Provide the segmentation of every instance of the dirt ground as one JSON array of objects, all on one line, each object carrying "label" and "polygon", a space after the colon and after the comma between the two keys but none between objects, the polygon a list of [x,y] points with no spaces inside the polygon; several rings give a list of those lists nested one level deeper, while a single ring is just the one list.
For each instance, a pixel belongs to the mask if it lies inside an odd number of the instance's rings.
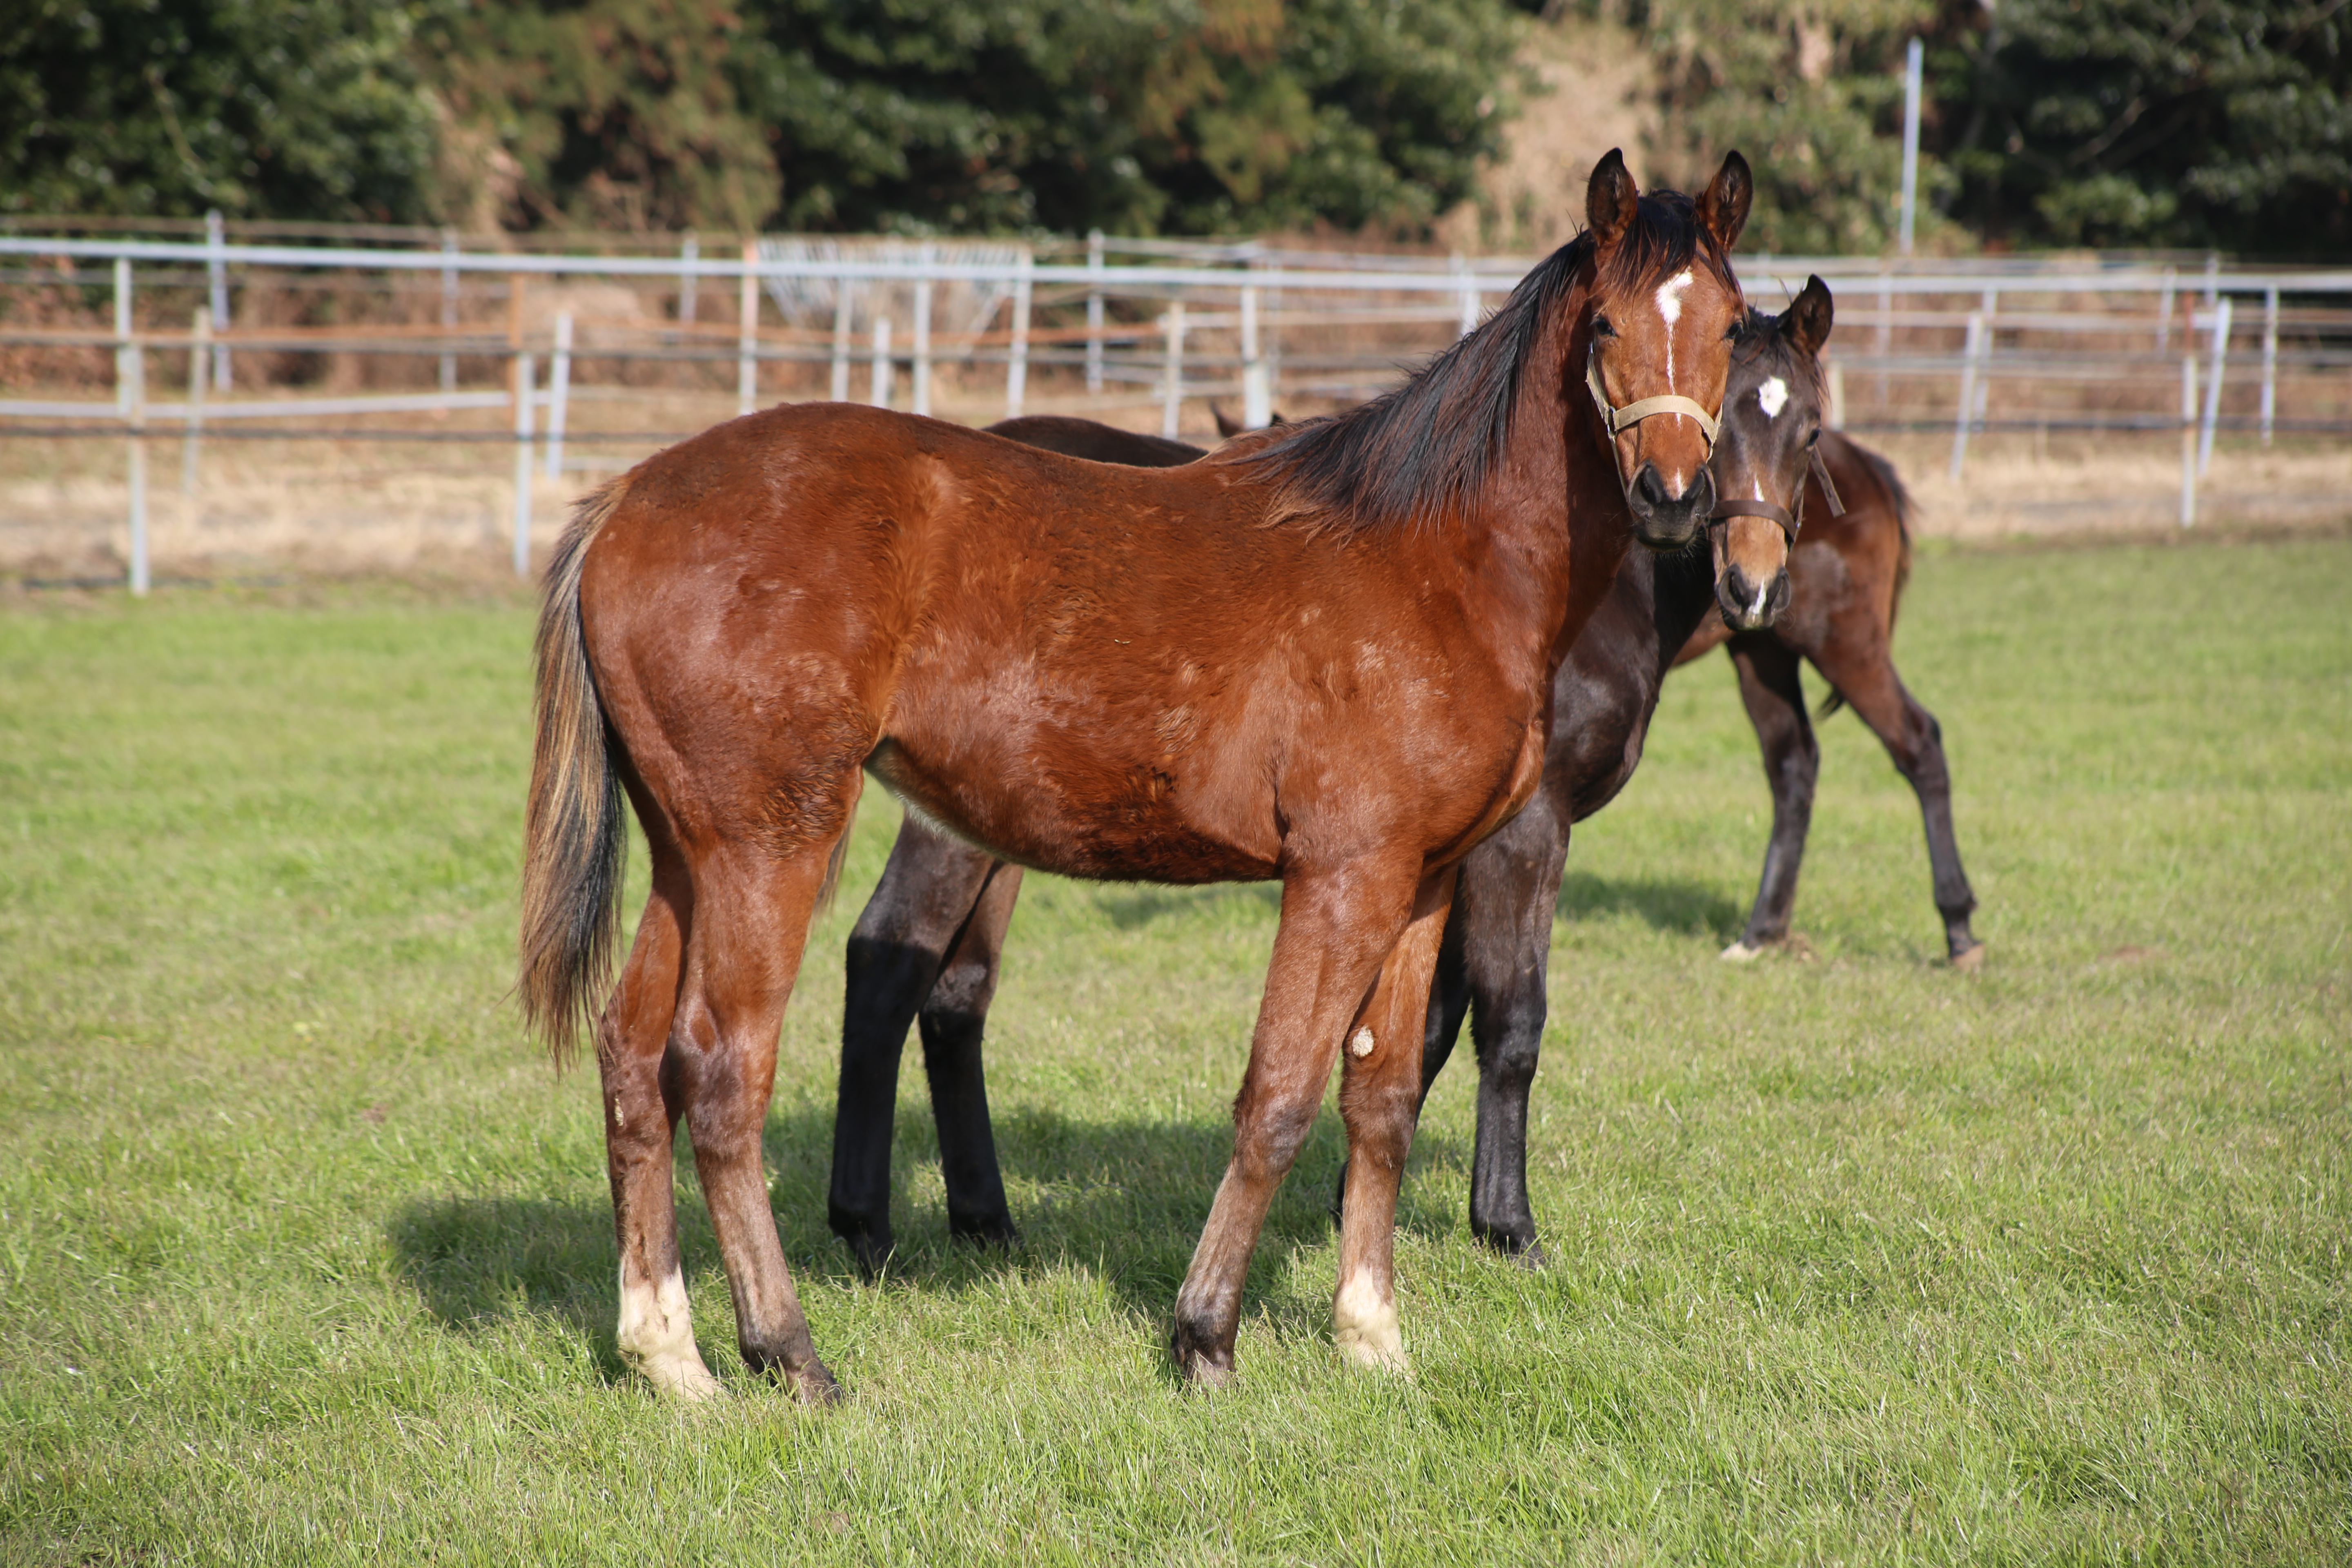
[{"label": "dirt ground", "polygon": [[[193,492],[182,490],[184,444],[175,435],[147,441],[152,567],[159,579],[321,573],[506,573],[514,516],[512,447],[504,441],[455,442],[450,436],[497,431],[496,416],[404,420],[424,439],[395,441],[206,439]],[[1950,478],[1948,434],[1859,436],[1894,459],[1918,500],[1917,527],[1923,538],[1972,541],[2070,536],[2141,537],[2178,532],[2181,462],[2178,436],[1976,436],[1960,479]],[[121,576],[129,553],[127,443],[109,439],[13,439],[0,444],[0,580],[28,584]],[[2352,522],[2352,447],[2330,440],[2283,440],[2269,451],[2245,437],[2223,441],[2199,491],[2198,528],[2208,531],[2336,532]],[[534,454],[530,517],[535,553],[543,553],[579,493],[659,446],[646,436],[685,434],[733,414],[731,397],[628,394],[574,404],[574,437],[605,432],[639,437],[605,444],[574,438],[559,478],[546,476],[542,451]],[[1029,410],[1081,413],[1140,430],[1159,429],[1159,405],[1140,393],[1120,403],[1048,395],[1032,400]],[[943,387],[940,413],[977,426],[1002,415],[1000,391]],[[1184,406],[1183,435],[1205,446],[1216,439],[1206,402]]]}]

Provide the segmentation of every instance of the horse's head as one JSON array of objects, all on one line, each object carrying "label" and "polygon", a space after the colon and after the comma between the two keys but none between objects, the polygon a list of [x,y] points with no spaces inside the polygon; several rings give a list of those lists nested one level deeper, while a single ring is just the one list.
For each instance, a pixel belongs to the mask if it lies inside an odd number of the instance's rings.
[{"label": "horse's head", "polygon": [[1582,373],[1611,440],[1637,538],[1654,550],[1680,549],[1689,543],[1715,507],[1708,462],[1726,388],[1732,346],[1745,316],[1745,301],[1727,258],[1749,210],[1753,184],[1747,163],[1735,151],[1695,203],[1671,191],[1641,196],[1616,150],[1596,164],[1588,185],[1588,221],[1594,248],[1585,356],[1570,371]]},{"label": "horse's head", "polygon": [[1711,469],[1717,498],[1708,528],[1718,601],[1726,624],[1737,632],[1770,626],[1790,601],[1788,562],[1801,522],[1806,482],[1821,432],[1826,400],[1818,355],[1833,324],[1832,300],[1827,286],[1816,275],[1779,318],[1754,317],[1736,346]]}]

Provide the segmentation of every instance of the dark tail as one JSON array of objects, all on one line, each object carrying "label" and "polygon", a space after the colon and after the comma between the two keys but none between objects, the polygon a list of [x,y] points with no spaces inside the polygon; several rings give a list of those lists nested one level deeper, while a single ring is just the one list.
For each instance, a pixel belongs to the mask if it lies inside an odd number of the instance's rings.
[{"label": "dark tail", "polygon": [[580,581],[587,546],[625,494],[625,476],[592,493],[579,504],[548,571],[535,643],[535,753],[527,812],[519,992],[526,1024],[543,1038],[560,1066],[575,1046],[610,973],[619,933],[625,848],[623,791],[607,750],[612,742],[584,651],[579,603]]},{"label": "dark tail", "polygon": [[[1898,534],[1898,554],[1888,612],[1888,636],[1892,636],[1902,596],[1911,575],[1914,560],[1914,500],[1891,461],[1838,433],[1824,439],[1834,438],[1851,457],[1865,467],[1884,488],[1891,501]],[[1817,710],[1817,719],[1826,719],[1845,707],[1846,699],[1833,688]],[[1850,494],[1862,489],[1850,481],[1840,488]],[[1832,451],[1830,458],[1834,460],[1842,454]]]}]

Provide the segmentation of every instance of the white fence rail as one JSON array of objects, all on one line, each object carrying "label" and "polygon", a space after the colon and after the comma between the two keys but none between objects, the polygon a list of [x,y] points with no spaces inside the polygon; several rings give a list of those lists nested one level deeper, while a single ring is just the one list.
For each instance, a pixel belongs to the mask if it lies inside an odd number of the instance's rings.
[{"label": "white fence rail", "polygon": [[[666,433],[583,432],[570,427],[577,361],[733,364],[736,409],[750,412],[778,365],[845,400],[859,379],[870,402],[888,403],[903,367],[912,412],[929,413],[940,364],[1002,369],[1003,414],[1022,413],[1041,374],[1159,410],[1162,432],[1176,436],[1188,401],[1234,397],[1246,425],[1265,424],[1284,397],[1360,397],[1394,381],[1399,363],[1471,329],[1529,265],[1515,258],[1304,255],[1259,247],[1090,239],[1082,259],[1048,260],[1020,246],[883,241],[746,241],[734,255],[706,254],[690,236],[672,257],[230,243],[215,224],[200,242],[0,235],[0,289],[89,282],[83,264],[110,266],[113,331],[11,331],[0,321],[0,346],[112,349],[112,398],[0,397],[0,436],[108,436],[126,442],[132,588],[147,588],[145,445],[167,426],[183,440],[183,489],[194,489],[205,435],[333,439],[511,441],[514,447],[513,553],[517,572],[528,570],[533,453],[558,476],[568,442],[647,441]],[[1771,310],[1818,272],[1837,292],[1840,327],[1832,353],[1832,419],[1864,429],[1950,427],[1950,472],[1959,476],[1972,434],[2002,428],[2181,432],[2181,522],[2189,524],[2219,430],[2352,433],[2352,270],[2004,258],[1962,265],[1759,256],[1739,260],[1751,300]],[[325,279],[382,296],[436,284],[437,320],[420,325],[234,329],[237,294],[264,282]],[[436,363],[431,390],[339,395],[238,396],[237,356],[257,353],[411,356]],[[559,312],[546,328],[526,331],[522,301],[534,279],[654,289],[673,315],[614,326]],[[287,426],[284,422],[510,409],[509,428],[428,431]],[[152,400],[147,361],[158,351],[186,356],[184,395]],[[142,292],[187,308],[185,331],[137,326]],[[469,280],[478,299],[505,298],[505,331],[462,321]],[[736,292],[733,328],[700,318],[699,297],[713,287]],[[462,387],[466,362],[503,366],[502,388]],[[2309,395],[2282,403],[2285,381],[2330,388],[2336,416]],[[1864,380],[1869,418],[1848,421],[1846,388]],[[2225,388],[2251,387],[2243,413],[2230,412]]]}]

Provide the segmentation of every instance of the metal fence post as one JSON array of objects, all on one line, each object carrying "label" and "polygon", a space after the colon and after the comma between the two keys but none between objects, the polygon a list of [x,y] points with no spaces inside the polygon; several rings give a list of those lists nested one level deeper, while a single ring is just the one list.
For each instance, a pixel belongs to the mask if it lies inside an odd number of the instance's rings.
[{"label": "metal fence post", "polygon": [[[232,325],[226,270],[224,221],[217,208],[207,211],[205,222],[209,300],[215,332],[226,333]],[[232,370],[229,349],[224,344],[216,344],[213,352],[213,373],[215,388],[224,392],[232,389]]]},{"label": "metal fence post", "polygon": [[199,305],[194,309],[188,368],[188,412],[184,432],[181,487],[184,495],[194,496],[198,488],[200,447],[204,426],[205,394],[211,342],[211,313],[208,306]]},{"label": "metal fence post", "polygon": [[528,577],[530,567],[532,405],[535,376],[533,357],[529,351],[518,349],[514,354],[513,376],[514,443],[512,564],[518,577]]},{"label": "metal fence post", "polygon": [[2260,436],[2262,447],[2268,448],[2272,444],[2274,420],[2279,321],[2279,290],[2273,286],[2265,290],[2265,313],[2263,331],[2260,413]]},{"label": "metal fence post", "polygon": [[1458,299],[1459,313],[1456,337],[1465,337],[1476,329],[1483,298],[1472,280],[1469,269],[1462,256],[1457,255],[1453,258],[1453,269],[1463,280]]},{"label": "metal fence post", "polygon": [[1262,351],[1259,314],[1259,290],[1253,285],[1240,290],[1240,322],[1242,365],[1243,425],[1245,429],[1262,428],[1271,422],[1271,395],[1266,365]]},{"label": "metal fence post", "polygon": [[835,289],[829,394],[833,402],[847,402],[849,397],[851,372],[852,280],[845,277],[835,279]]},{"label": "metal fence post", "polygon": [[682,324],[690,325],[696,321],[698,304],[698,235],[690,229],[683,236],[680,251],[679,289],[677,320]]},{"label": "metal fence post", "polygon": [[2163,269],[2157,317],[2156,338],[2156,353],[2161,355],[2168,352],[2177,282],[2176,269],[2170,266]]},{"label": "metal fence post", "polygon": [[1892,302],[1891,278],[1883,267],[1878,276],[1878,312],[1875,346],[1878,363],[1875,395],[1878,405],[1885,406],[1889,397],[1889,379],[1887,362],[1891,355]]},{"label": "metal fence post", "polygon": [[868,403],[875,407],[887,408],[890,403],[893,363],[891,357],[892,322],[887,316],[877,316],[873,320],[871,334],[871,363]]},{"label": "metal fence post", "polygon": [[[930,341],[933,293],[933,281],[928,274],[917,279],[914,290],[915,319],[913,333],[911,413],[928,417],[931,408],[932,375]],[[927,268],[933,264],[934,247],[927,242],[919,248],[918,264]]]},{"label": "metal fence post", "polygon": [[1006,374],[1006,418],[1016,418],[1022,416],[1024,400],[1032,307],[1032,279],[1033,255],[1024,249],[1020,258],[1013,300],[1013,318]]},{"label": "metal fence post", "polygon": [[1968,320],[1958,400],[1948,477],[1957,481],[1962,475],[1969,431],[1976,415],[1976,392],[1980,348],[1985,333],[1985,321],[1981,311],[1971,313]]},{"label": "metal fence post", "polygon": [[1905,79],[1905,98],[1898,245],[1901,253],[1907,258],[1913,252],[1922,100],[1923,41],[1915,36],[1907,43]]},{"label": "metal fence post", "polygon": [[1185,311],[1182,300],[1173,300],[1160,321],[1165,337],[1165,357],[1163,377],[1162,436],[1172,440],[1179,436],[1182,385],[1182,357],[1185,329]]},{"label": "metal fence post", "polygon": [[551,479],[560,479],[568,406],[568,387],[573,336],[573,317],[570,310],[562,310],[556,317],[551,364],[545,455],[545,474]]},{"label": "metal fence post", "polygon": [[2210,468],[2226,366],[2227,344],[2231,327],[2232,301],[2222,296],[2215,304],[2210,348],[2210,370],[2205,391],[2199,441],[2198,475],[2201,479]]},{"label": "metal fence post", "polygon": [[1845,395],[1843,359],[1830,355],[1827,360],[1827,390],[1828,394],[1827,424],[1831,429],[1842,430],[1845,424]]},{"label": "metal fence post", "polygon": [[738,416],[748,416],[756,408],[758,371],[756,353],[756,336],[759,315],[757,242],[746,239],[742,247],[743,270],[740,303],[738,374]]},{"label": "metal fence post", "polygon": [[[457,325],[460,291],[459,272],[454,266],[445,265],[441,273],[441,298],[440,322],[445,334],[454,335]],[[439,360],[439,384],[443,391],[454,391],[457,384],[457,362],[455,353],[445,350]],[[455,258],[459,243],[454,228],[445,227],[442,232],[442,252],[445,258]]]},{"label": "metal fence post", "polygon": [[2196,519],[2197,493],[2196,445],[2198,405],[2196,361],[2193,353],[2181,357],[2181,476],[2179,521],[2182,528],[2192,526]]},{"label": "metal fence post", "polygon": [[150,590],[149,532],[145,439],[145,400],[143,352],[133,331],[131,265],[128,258],[117,258],[114,264],[114,323],[117,344],[117,405],[126,428],[129,551],[128,584],[131,595],[144,596]]},{"label": "metal fence post", "polygon": [[1087,264],[1090,276],[1087,304],[1087,335],[1085,357],[1086,389],[1089,396],[1099,395],[1102,389],[1104,370],[1104,300],[1100,279],[1104,266],[1104,236],[1098,228],[1088,234]]}]

